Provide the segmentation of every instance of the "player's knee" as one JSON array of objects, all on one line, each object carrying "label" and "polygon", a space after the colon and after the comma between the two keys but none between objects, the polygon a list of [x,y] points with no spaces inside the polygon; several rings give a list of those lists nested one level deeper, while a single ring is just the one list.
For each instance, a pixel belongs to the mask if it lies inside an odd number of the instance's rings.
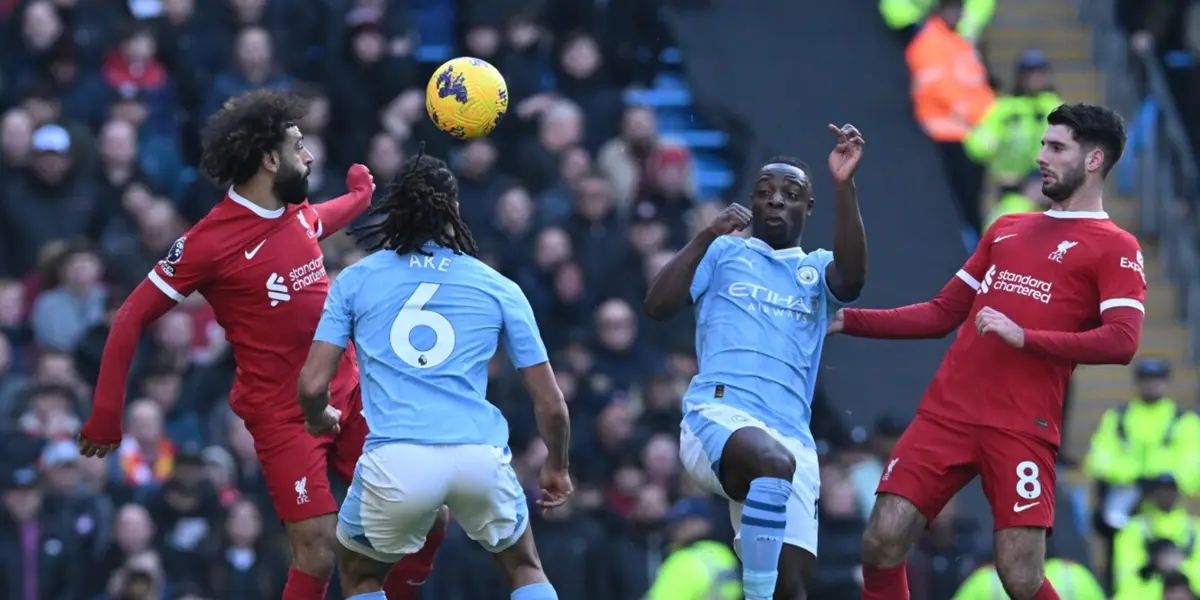
[{"label": "player's knee", "polygon": [[773,600],[807,600],[807,594],[804,584],[795,578],[786,578],[781,570],[779,580],[777,584]]},{"label": "player's knee", "polygon": [[875,567],[889,567],[897,565],[904,561],[907,553],[904,542],[902,531],[892,530],[875,521],[867,526],[862,538],[862,561],[864,565]]},{"label": "player's knee", "polygon": [[755,454],[754,463],[757,468],[757,476],[781,479],[785,481],[792,481],[796,468],[796,461],[793,455],[779,445],[778,447],[763,448]]},{"label": "player's knee", "polygon": [[1004,587],[1004,592],[1008,592],[1009,598],[1016,600],[1032,600],[1033,596],[1037,594],[1039,589],[1042,589],[1042,583],[1045,577],[1040,569],[1036,568],[1028,569],[1023,566],[1017,568],[1001,569],[996,570]]},{"label": "player's knee", "polygon": [[288,533],[293,555],[293,564],[301,570],[312,575],[327,578],[331,576],[335,566],[337,543],[333,529],[319,519],[289,525]]},{"label": "player's knee", "polygon": [[1043,584],[1044,574],[1041,566],[1038,561],[1021,559],[1010,562],[998,560],[996,566],[998,575],[1003,587],[1010,597],[1016,600],[1031,600],[1038,592]]}]

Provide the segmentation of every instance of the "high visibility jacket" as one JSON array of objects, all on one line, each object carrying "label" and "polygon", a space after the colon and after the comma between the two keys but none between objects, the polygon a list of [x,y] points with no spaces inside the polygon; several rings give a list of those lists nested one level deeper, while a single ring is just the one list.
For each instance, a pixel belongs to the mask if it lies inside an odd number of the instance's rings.
[{"label": "high visibility jacket", "polygon": [[1089,476],[1111,486],[1130,486],[1145,478],[1165,472],[1173,475],[1182,493],[1189,495],[1200,494],[1200,443],[1200,417],[1195,412],[1180,409],[1171,398],[1164,398],[1152,403],[1134,400],[1117,408],[1106,411],[1092,437],[1084,468]]},{"label": "high visibility jacket", "polygon": [[718,542],[700,541],[675,551],[669,555],[662,565],[651,588],[647,593],[645,600],[737,600],[743,597],[738,559],[729,547]]},{"label": "high visibility jacket", "polygon": [[[879,9],[886,24],[892,29],[899,30],[917,24],[925,18],[936,4],[938,0],[880,0]],[[971,40],[978,40],[983,31],[995,13],[995,0],[964,0],[963,14],[955,29],[962,35]]]},{"label": "high visibility jacket", "polygon": [[1171,511],[1164,512],[1151,508],[1144,514],[1132,518],[1114,539],[1112,564],[1115,598],[1123,600],[1128,599],[1161,598],[1162,583],[1156,576],[1146,580],[1139,572],[1149,563],[1148,544],[1154,540],[1165,539],[1172,541],[1183,553],[1185,558],[1180,570],[1189,580],[1194,591],[1200,592],[1200,552],[1197,547],[1198,522],[1196,518],[1188,514],[1186,508],[1181,506]]},{"label": "high visibility jacket", "polygon": [[1009,214],[1039,211],[1040,207],[1024,195],[1018,192],[1012,192],[1003,196],[997,203],[989,214],[985,225],[985,229],[1002,216]]},{"label": "high visibility jacket", "polygon": [[[1084,566],[1074,562],[1060,559],[1048,559],[1045,565],[1045,574],[1062,600],[1107,600],[1107,596],[1094,575]],[[993,565],[989,564],[979,568],[965,581],[956,592],[952,600],[1006,600],[1010,598],[1004,590]]]},{"label": "high visibility jacket", "polygon": [[927,135],[938,142],[963,142],[995,101],[995,95],[988,83],[986,70],[973,44],[949,28],[943,20],[934,18],[929,20],[906,49],[906,59],[911,75],[911,91],[916,119]]},{"label": "high visibility jacket", "polygon": [[1062,103],[1062,99],[1056,92],[1044,92],[1036,95],[1026,96],[1000,96],[965,141],[966,150],[974,161],[988,166],[997,178],[1010,182],[1022,179],[1032,170],[1037,168],[1036,160],[1041,148],[1041,139],[1047,127],[1046,116]]}]

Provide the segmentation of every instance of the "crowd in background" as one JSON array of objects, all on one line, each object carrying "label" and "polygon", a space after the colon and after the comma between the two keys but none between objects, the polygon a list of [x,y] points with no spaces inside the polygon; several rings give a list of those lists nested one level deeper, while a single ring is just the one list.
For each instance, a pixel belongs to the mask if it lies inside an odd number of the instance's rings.
[{"label": "crowd in background", "polygon": [[[532,304],[572,413],[572,463],[578,491],[566,509],[531,516],[547,573],[564,599],[641,600],[670,553],[698,539],[730,540],[727,511],[681,475],[677,453],[681,393],[696,368],[691,315],[660,323],[644,319],[639,306],[650,277],[722,207],[723,199],[697,196],[688,148],[662,140],[652,108],[623,104],[621,91],[646,85],[657,73],[656,51],[671,44],[650,0],[604,2],[448,0],[458,21],[452,53],[484,57],[505,73],[511,111],[493,137],[455,144],[424,117],[424,83],[436,63],[422,57],[413,15],[400,0],[120,0],[0,0],[0,416],[0,597],[18,600],[260,599],[280,596],[288,550],[259,474],[252,439],[225,403],[235,366],[222,332],[202,298],[194,295],[156,323],[138,351],[122,446],[111,459],[81,459],[72,440],[87,413],[113,311],[181,234],[221,199],[223,192],[195,174],[202,123],[228,97],[261,87],[293,90],[311,103],[301,128],[314,157],[309,196],[317,203],[343,193],[347,166],[363,161],[379,182],[389,181],[419,142],[450,161],[459,178],[461,213],[479,241],[483,259],[520,284]],[[1004,88],[980,61],[963,81],[914,87],[915,119],[937,143],[966,225],[977,231],[1001,213],[1038,209],[1047,203],[1028,173],[1046,107],[1058,104],[1046,58],[1035,50],[1023,55]],[[891,447],[907,424],[903,417],[882,417],[872,431],[848,430],[820,391],[814,403],[814,433],[822,454],[820,555],[812,598],[858,598],[860,537]],[[988,532],[951,503],[925,534],[908,565],[914,600],[989,598]],[[974,56],[994,4],[885,0],[884,20],[899,31],[913,75],[947,57]],[[452,525],[425,597],[449,600],[500,600],[508,596],[486,553]],[[516,473],[532,489],[545,456],[526,396],[505,360],[493,363],[488,394],[509,419]],[[1147,545],[1116,528],[1112,551],[1139,581],[1200,567],[1193,544]],[[1089,468],[1119,492],[1151,480],[1159,513],[1177,515],[1178,489],[1198,485],[1193,475],[1161,472],[1113,475],[1089,455]],[[330,277],[364,255],[352,236],[340,235],[324,243]],[[999,186],[992,203],[979,204],[985,171]],[[1128,25],[1135,44],[1147,27]],[[1168,2],[1145,1],[1145,14]],[[1172,440],[1200,440],[1182,431]]]}]

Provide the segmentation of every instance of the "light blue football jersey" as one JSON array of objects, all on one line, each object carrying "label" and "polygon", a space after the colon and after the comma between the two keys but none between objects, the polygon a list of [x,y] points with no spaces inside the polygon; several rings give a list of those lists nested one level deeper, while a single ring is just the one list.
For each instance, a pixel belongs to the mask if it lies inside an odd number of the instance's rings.
[{"label": "light blue football jersey", "polygon": [[425,246],[432,256],[412,254],[402,256],[390,250],[377,251],[342,271],[332,286],[314,339],[344,347],[352,339],[355,344],[360,372],[364,415],[369,428],[367,449],[394,442],[422,444],[484,444],[506,448],[509,428],[500,411],[486,399],[488,364],[502,340],[515,368],[527,368],[549,360],[529,303],[517,285],[477,259],[429,243]]},{"label": "light blue football jersey", "polygon": [[706,403],[720,403],[742,410],[783,434],[814,447],[810,426],[811,404],[828,324],[837,310],[846,304],[832,294],[825,279],[826,266],[834,260],[831,252],[821,249],[807,255],[801,248],[774,250],[761,240],[722,236],[712,244],[696,270],[690,289],[697,316],[696,346],[700,373],[694,377],[684,400],[685,407]]}]

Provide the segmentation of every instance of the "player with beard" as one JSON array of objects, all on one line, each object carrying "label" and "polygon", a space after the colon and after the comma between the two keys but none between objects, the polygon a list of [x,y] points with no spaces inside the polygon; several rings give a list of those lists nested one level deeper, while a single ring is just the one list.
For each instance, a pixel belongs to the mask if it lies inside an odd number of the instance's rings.
[{"label": "player with beard", "polygon": [[[306,199],[312,156],[296,123],[306,114],[306,105],[294,95],[271,91],[254,91],[228,101],[208,122],[203,141],[202,172],[221,185],[229,186],[225,198],[178,240],[117,311],[104,351],[91,416],[80,433],[81,454],[94,457],[122,451],[131,441],[121,442],[126,380],[141,334],[149,325],[195,291],[209,302],[233,350],[238,372],[228,400],[253,437],[267,488],[292,544],[292,562],[283,600],[323,600],[335,562],[337,505],[331,491],[326,469],[331,465],[340,477],[351,479],[368,431],[362,412],[357,368],[352,351],[345,354],[331,385],[332,408],[340,416],[339,432],[317,438],[305,434],[304,418],[295,400],[299,374],[322,312],[329,285],[319,241],[344,227],[368,208],[375,186],[367,167],[353,164],[347,175],[347,195],[313,206]],[[436,523],[424,550],[409,556],[391,572],[386,588],[389,599],[415,600],[432,566],[432,559],[445,527]]]},{"label": "player with beard", "polygon": [[905,570],[906,556],[926,525],[935,518],[947,501],[978,474],[993,514],[995,566],[1006,593],[1015,600],[1048,600],[1060,598],[1044,576],[1045,543],[1054,520],[1056,473],[1064,393],[1077,364],[1129,364],[1138,349],[1144,314],[1145,282],[1142,255],[1137,239],[1111,222],[1102,206],[1105,178],[1124,151],[1125,133],[1121,117],[1106,107],[1078,104],[1060,106],[1050,114],[1039,159],[1044,194],[1054,203],[1047,212],[1003,216],[991,226],[968,261],[932,301],[889,310],[840,310],[830,330],[860,337],[904,339],[940,338],[958,328],[958,333],[918,407],[917,417],[898,442],[883,475],[863,543],[864,599],[909,599]]}]

